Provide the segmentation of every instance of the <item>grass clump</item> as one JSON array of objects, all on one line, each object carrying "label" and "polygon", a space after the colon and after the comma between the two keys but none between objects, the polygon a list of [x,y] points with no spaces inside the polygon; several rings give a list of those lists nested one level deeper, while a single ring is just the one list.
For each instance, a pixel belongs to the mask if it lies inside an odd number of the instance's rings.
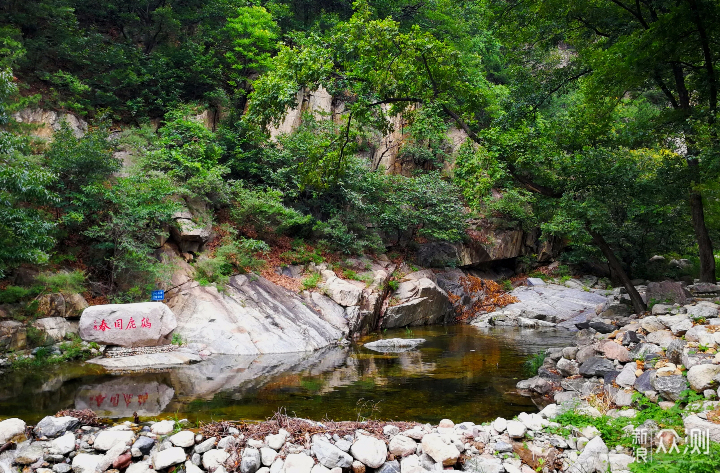
[{"label": "grass clump", "polygon": [[539,368],[544,364],[545,355],[542,351],[534,354],[529,355],[525,360],[523,364],[523,369],[526,375],[533,376],[537,376]]},{"label": "grass clump", "polygon": [[308,290],[317,287],[321,279],[320,273],[314,273],[310,275],[303,279],[302,284],[302,290]]}]

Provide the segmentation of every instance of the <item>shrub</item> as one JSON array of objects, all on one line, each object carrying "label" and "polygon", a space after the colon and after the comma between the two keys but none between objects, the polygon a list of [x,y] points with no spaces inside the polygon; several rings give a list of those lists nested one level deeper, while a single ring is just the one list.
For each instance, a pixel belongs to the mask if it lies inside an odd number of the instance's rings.
[{"label": "shrub", "polygon": [[222,239],[221,245],[216,250],[214,256],[200,259],[195,265],[199,282],[207,283],[217,283],[223,285],[227,284],[229,277],[234,274],[248,272],[261,268],[265,261],[257,257],[258,254],[263,254],[269,251],[269,246],[262,241],[245,238],[236,239],[232,233]]},{"label": "shrub", "polygon": [[38,283],[44,286],[44,289],[48,292],[54,293],[58,292],[67,293],[78,293],[84,291],[85,275],[83,271],[79,270],[74,270],[70,272],[63,271],[52,274],[46,273],[40,274],[37,278]]},{"label": "shrub", "polygon": [[302,290],[306,290],[317,287],[321,279],[320,273],[314,273],[303,279],[302,284]]},{"label": "shrub", "polygon": [[0,303],[5,304],[11,304],[16,303],[36,293],[31,289],[27,289],[22,287],[9,285],[4,290],[0,291]]},{"label": "shrub", "polygon": [[526,374],[530,376],[537,376],[539,368],[544,364],[545,354],[541,352],[537,352],[539,353],[532,354],[527,357],[523,364],[523,368]]}]

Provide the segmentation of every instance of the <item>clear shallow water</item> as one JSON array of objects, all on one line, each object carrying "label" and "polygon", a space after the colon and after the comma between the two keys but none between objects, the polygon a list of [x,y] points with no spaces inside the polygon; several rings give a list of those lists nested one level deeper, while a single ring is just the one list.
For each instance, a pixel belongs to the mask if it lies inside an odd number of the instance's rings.
[{"label": "clear shallow water", "polygon": [[[565,331],[541,331],[512,328],[480,329],[465,325],[458,326],[417,328],[410,333],[400,330],[372,335],[347,348],[334,347],[312,353],[251,356],[217,356],[199,364],[150,373],[111,375],[92,365],[69,363],[42,373],[6,373],[0,377],[0,418],[16,416],[32,422],[66,408],[91,408],[103,416],[124,418],[137,411],[143,420],[178,415],[194,421],[227,420],[264,420],[283,407],[290,414],[313,419],[355,420],[361,418],[433,422],[448,418],[458,421],[482,422],[499,416],[512,417],[520,412],[537,410],[531,400],[514,393],[515,382],[525,378],[521,367],[526,356],[552,346],[568,346],[575,334]],[[424,338],[428,341],[417,350],[403,353],[384,354],[365,349],[361,344],[381,338]]]}]

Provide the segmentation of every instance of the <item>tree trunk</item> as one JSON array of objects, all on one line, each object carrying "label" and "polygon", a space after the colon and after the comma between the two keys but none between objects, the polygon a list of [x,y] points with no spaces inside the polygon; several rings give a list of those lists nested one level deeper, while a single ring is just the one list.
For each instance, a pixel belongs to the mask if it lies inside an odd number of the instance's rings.
[{"label": "tree trunk", "polygon": [[630,297],[635,312],[639,314],[645,312],[647,308],[645,303],[636,289],[632,284],[626,272],[610,247],[601,235],[592,229],[588,223],[584,225],[598,248],[599,248],[609,263],[611,270],[617,274]]},{"label": "tree trunk", "polygon": [[716,280],[715,274],[716,266],[713,251],[713,245],[711,240],[705,223],[704,212],[701,193],[691,190],[689,200],[691,211],[692,221],[699,249],[700,267],[700,281],[714,284]]}]

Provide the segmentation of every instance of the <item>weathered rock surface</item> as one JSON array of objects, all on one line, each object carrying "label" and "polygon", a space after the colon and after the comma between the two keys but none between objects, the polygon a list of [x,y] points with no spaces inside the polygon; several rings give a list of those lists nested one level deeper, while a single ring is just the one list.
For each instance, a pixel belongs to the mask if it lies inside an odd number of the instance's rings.
[{"label": "weathered rock surface", "polygon": [[385,462],[387,455],[387,446],[384,442],[373,437],[363,435],[359,435],[352,446],[350,452],[354,458],[371,468],[378,468]]},{"label": "weathered rock surface", "polygon": [[25,348],[27,344],[27,329],[20,322],[12,320],[0,321],[0,351],[20,350]]},{"label": "weathered rock surface", "polygon": [[0,421],[0,444],[4,444],[14,438],[23,435],[26,427],[26,423],[20,419],[16,418],[12,418]]},{"label": "weathered rock surface", "polygon": [[398,302],[388,307],[380,323],[381,328],[394,328],[435,324],[442,324],[448,322],[453,313],[451,304],[447,293],[438,286],[434,281],[422,274],[411,273],[401,281],[397,290],[391,295],[391,299]]},{"label": "weathered rock surface", "polygon": [[178,326],[176,331],[185,341],[203,346],[213,354],[256,355],[266,353],[282,353],[312,351],[335,343],[347,334],[327,322],[316,312],[305,305],[299,296],[260,277],[249,278],[243,274],[231,278],[225,294],[221,294],[213,287],[202,287],[194,283],[190,284],[171,300],[170,304],[177,314]]},{"label": "weathered rock surface", "polygon": [[190,364],[202,361],[200,356],[189,351],[175,351],[167,353],[158,353],[144,354],[111,358],[97,358],[86,361],[88,362],[102,366],[109,370],[114,371],[139,370],[151,368],[163,368]]},{"label": "weathered rock surface", "polygon": [[173,217],[175,224],[170,226],[170,234],[182,253],[198,253],[202,250],[205,243],[210,240],[213,234],[212,229],[212,216],[207,203],[201,198],[188,198],[183,201],[184,208],[176,213]]},{"label": "weathered rock surface", "polygon": [[66,335],[78,333],[78,327],[77,323],[70,322],[63,317],[49,317],[39,319],[33,322],[33,326],[37,329],[45,333],[47,337],[55,341],[60,341],[64,339]]},{"label": "weathered rock surface", "polygon": [[34,434],[40,437],[43,436],[51,438],[64,434],[66,431],[75,429],[80,423],[79,419],[69,416],[58,417],[52,416],[46,416],[34,427]]},{"label": "weathered rock surface", "polygon": [[516,322],[518,318],[532,319],[551,323],[550,325],[558,324],[562,327],[575,330],[575,324],[581,319],[585,322],[596,316],[598,312],[602,310],[608,302],[608,298],[603,295],[553,284],[548,284],[539,286],[526,286],[516,288],[510,293],[521,301],[514,303],[492,313],[477,317],[472,323],[476,325],[491,324],[499,324],[497,320],[508,319]]},{"label": "weathered rock surface", "polygon": [[12,115],[16,122],[28,124],[37,125],[31,132],[31,134],[40,138],[51,139],[56,131],[60,130],[63,122],[67,123],[76,138],[80,138],[87,132],[88,126],[87,122],[72,114],[34,108],[29,108],[18,111]]},{"label": "weathered rock surface", "polygon": [[85,310],[81,316],[79,330],[81,338],[86,341],[92,341],[108,345],[116,345],[126,347],[155,346],[169,343],[167,337],[177,326],[176,316],[168,306],[160,302],[145,302],[130,304],[112,304],[92,306]]}]

